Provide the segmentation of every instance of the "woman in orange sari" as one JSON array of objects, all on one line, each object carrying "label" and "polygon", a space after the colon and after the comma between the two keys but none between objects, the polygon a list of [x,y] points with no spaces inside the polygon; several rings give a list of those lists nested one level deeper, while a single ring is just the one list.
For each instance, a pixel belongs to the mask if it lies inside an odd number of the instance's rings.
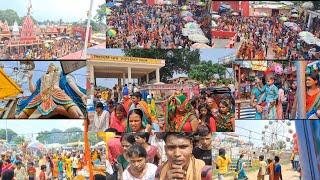
[{"label": "woman in orange sari", "polygon": [[313,73],[307,75],[306,82],[307,89],[306,98],[306,106],[307,116],[306,114],[307,119],[320,119],[320,94],[319,79],[319,75],[317,72],[313,72]]},{"label": "woman in orange sari", "polygon": [[58,178],[58,158],[56,154],[54,154],[52,162],[53,162],[53,167],[54,165],[53,170],[53,176],[54,180],[56,178]]}]

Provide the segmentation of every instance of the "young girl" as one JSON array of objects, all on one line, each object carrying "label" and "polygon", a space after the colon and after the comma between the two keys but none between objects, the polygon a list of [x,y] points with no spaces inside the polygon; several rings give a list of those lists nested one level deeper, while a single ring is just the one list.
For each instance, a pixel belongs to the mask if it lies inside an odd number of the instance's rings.
[{"label": "young girl", "polygon": [[199,116],[200,122],[201,120],[200,125],[202,124],[206,124],[209,128],[210,126],[210,131],[212,132],[216,132],[216,123],[213,117],[210,109],[208,105],[206,104],[201,104],[200,106],[199,104],[198,110],[200,115]]},{"label": "young girl", "polygon": [[274,84],[275,79],[273,75],[272,74],[267,77],[267,83],[265,86],[265,93],[267,106],[265,110],[266,111],[268,112],[264,113],[268,116],[263,119],[276,119],[276,102],[278,98],[279,94],[278,89]]},{"label": "young girl", "polygon": [[234,131],[235,121],[234,113],[231,112],[231,105],[229,101],[225,100],[221,100],[219,104],[219,110],[217,114],[213,116],[216,121],[216,127],[217,132],[232,132]]}]

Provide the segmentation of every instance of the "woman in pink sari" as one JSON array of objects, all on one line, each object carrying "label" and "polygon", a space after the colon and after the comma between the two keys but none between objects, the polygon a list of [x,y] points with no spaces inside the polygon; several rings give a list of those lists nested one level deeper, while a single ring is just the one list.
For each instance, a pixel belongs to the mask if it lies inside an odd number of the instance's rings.
[{"label": "woman in pink sari", "polygon": [[127,114],[123,105],[120,104],[116,106],[115,111],[114,111],[111,113],[110,128],[114,128],[117,129],[118,132],[125,132],[126,124]]},{"label": "woman in pink sari", "polygon": [[279,120],[283,119],[283,102],[285,101],[285,97],[284,90],[282,88],[282,84],[280,84],[282,83],[278,84],[279,91],[278,92],[278,97],[276,109],[277,115],[277,119],[281,119]]}]

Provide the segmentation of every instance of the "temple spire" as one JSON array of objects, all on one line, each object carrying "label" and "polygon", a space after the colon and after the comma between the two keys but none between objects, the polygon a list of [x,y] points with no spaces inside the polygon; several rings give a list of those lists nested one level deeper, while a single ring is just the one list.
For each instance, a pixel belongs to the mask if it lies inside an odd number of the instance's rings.
[{"label": "temple spire", "polygon": [[30,16],[31,14],[32,5],[31,0],[29,0],[29,4],[27,10],[28,8],[28,14],[26,15]]}]

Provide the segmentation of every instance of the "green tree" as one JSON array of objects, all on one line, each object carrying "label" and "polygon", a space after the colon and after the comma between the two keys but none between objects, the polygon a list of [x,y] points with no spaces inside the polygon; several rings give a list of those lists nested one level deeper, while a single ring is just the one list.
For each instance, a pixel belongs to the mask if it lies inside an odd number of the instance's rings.
[{"label": "green tree", "polygon": [[83,132],[81,128],[73,127],[75,128],[70,128],[65,130],[64,133],[65,131],[65,135],[66,139],[64,140],[68,141],[66,143],[76,142],[81,141],[83,141]]},{"label": "green tree", "polygon": [[25,142],[25,138],[22,136],[17,136],[15,137],[14,137],[12,141],[16,144],[23,144],[21,143]]},{"label": "green tree", "polygon": [[99,5],[99,7],[96,12],[97,12],[97,13],[94,18],[95,20],[96,18],[97,22],[101,24],[102,22],[103,24],[106,19],[106,4],[101,4],[103,5]]},{"label": "green tree", "polygon": [[224,80],[225,82],[224,75],[225,77],[226,68],[224,65],[218,64],[213,64],[212,61],[203,61],[196,65],[193,65],[191,69],[188,74],[189,77],[196,80],[201,82],[202,83],[207,82],[213,79],[215,79],[215,76],[218,75],[221,83],[225,83]]},{"label": "green tree", "polygon": [[65,129],[67,130],[63,131],[59,129],[53,129],[50,131],[44,131],[39,133],[36,139],[40,142],[46,144],[58,143],[63,144],[74,142],[83,141],[83,133],[81,129],[82,128],[72,127],[74,128]]},{"label": "green tree", "polygon": [[[10,129],[7,129],[8,138],[8,142],[11,142],[17,135],[17,133]],[[0,139],[4,139],[5,141],[6,137],[6,130],[4,129],[0,129]]]},{"label": "green tree", "polygon": [[14,24],[14,21],[17,21],[18,24],[20,21],[20,19],[17,13],[16,11],[15,13],[15,11],[11,9],[6,9],[8,10],[0,10],[0,20],[3,21],[7,21],[8,25],[11,26]]},{"label": "green tree", "polygon": [[174,72],[175,73],[188,73],[190,70],[192,65],[197,65],[200,61],[200,56],[199,49],[194,50],[186,49],[174,49],[170,50],[160,49],[125,49],[124,52],[126,56],[135,57],[151,58],[156,59],[164,59],[165,61],[165,66],[160,69],[160,77],[162,82],[168,82],[168,79],[173,77]]},{"label": "green tree", "polygon": [[279,150],[284,149],[286,148],[286,142],[282,140],[281,140],[277,142],[276,143],[276,149],[281,149]]},{"label": "green tree", "polygon": [[99,142],[103,140],[97,136],[95,132],[89,132],[88,135],[89,143],[92,145],[94,145]]}]

